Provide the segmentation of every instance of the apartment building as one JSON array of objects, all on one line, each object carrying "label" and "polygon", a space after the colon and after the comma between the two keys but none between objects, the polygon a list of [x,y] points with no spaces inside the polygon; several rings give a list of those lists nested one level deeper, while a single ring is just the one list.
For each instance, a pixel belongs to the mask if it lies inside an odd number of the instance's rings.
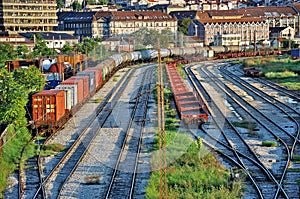
[{"label": "apartment building", "polygon": [[56,0],[0,0],[0,31],[10,35],[14,35],[20,32],[35,31],[52,31],[55,26],[57,26],[56,4]]},{"label": "apartment building", "polygon": [[177,22],[176,18],[169,15],[165,13],[158,11],[106,11],[108,12],[101,11],[96,12],[58,12],[58,29],[64,31],[75,31],[75,35],[80,37],[105,38],[117,36],[129,35],[143,27],[150,29],[154,29],[160,31],[164,29],[169,29],[173,32],[177,31]]},{"label": "apartment building", "polygon": [[269,26],[267,22],[262,19],[258,18],[226,18],[224,19],[202,19],[194,20],[192,24],[190,25],[189,30],[189,35],[197,36],[203,41],[204,45],[210,45],[214,46],[223,45],[238,45],[242,46],[245,45],[249,45],[252,43],[259,41],[269,41]]}]

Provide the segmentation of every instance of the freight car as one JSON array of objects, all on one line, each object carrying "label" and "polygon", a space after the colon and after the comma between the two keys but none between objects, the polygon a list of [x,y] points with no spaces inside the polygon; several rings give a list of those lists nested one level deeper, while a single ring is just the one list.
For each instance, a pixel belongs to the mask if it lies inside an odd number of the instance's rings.
[{"label": "freight car", "polygon": [[166,67],[167,73],[169,77],[172,90],[174,95],[175,103],[181,119],[182,119],[185,124],[195,124],[200,125],[206,121],[208,121],[208,114],[203,110],[207,110],[205,108],[205,104],[201,103],[200,102],[194,94],[189,88],[186,84],[183,79],[180,75],[176,68],[177,63],[183,63],[181,59],[177,62],[175,61],[171,61],[166,63]]},{"label": "freight car", "polygon": [[[118,69],[128,65],[140,62],[148,62],[157,59],[158,53],[156,50],[141,50],[143,51],[128,52],[114,55],[90,68],[85,69],[80,76],[86,76],[88,80],[84,81],[89,83],[83,83],[82,77],[80,78],[71,78],[65,81],[62,81],[55,89],[65,91],[64,100],[62,100],[55,95],[62,95],[53,91],[44,91],[33,96],[32,100],[38,101],[42,99],[47,101],[50,98],[56,99],[50,103],[47,102],[38,104],[33,103],[32,114],[36,114],[33,120],[34,128],[57,129],[70,117],[78,110],[80,106],[102,86]],[[207,119],[207,115],[203,109],[203,104],[200,104],[194,108],[195,103],[200,100],[195,99],[191,92],[184,90],[181,93],[180,89],[184,88],[180,82],[177,86],[180,87],[176,90],[175,90],[177,102],[176,102],[182,118],[187,122],[195,121],[200,123]],[[204,58],[208,58],[213,51],[214,56],[218,57],[223,53],[220,48],[213,50],[206,47],[175,47],[177,48],[163,49],[161,51],[162,59],[169,56],[178,58],[183,57],[194,56]],[[65,107],[65,113],[62,117],[59,113],[57,116],[57,112],[61,113],[61,110],[56,110],[57,107],[62,107],[62,103]],[[255,54],[246,54],[246,52],[240,52],[236,56],[249,56]],[[272,51],[272,54],[276,54],[281,53],[281,51]],[[234,52],[225,56],[229,57],[232,56]],[[175,84],[178,79],[173,78]],[[177,63],[169,63],[169,65],[173,65]],[[185,103],[186,99],[190,102]]]},{"label": "freight car", "polygon": [[246,67],[248,68],[243,68],[243,72],[245,76],[254,77],[258,77],[262,76],[262,72],[261,69],[259,69],[255,67]]}]

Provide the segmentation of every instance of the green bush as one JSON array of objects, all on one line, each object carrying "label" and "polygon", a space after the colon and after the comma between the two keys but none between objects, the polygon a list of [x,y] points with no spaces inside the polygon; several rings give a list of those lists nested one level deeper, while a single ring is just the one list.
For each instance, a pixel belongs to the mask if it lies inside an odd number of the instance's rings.
[{"label": "green bush", "polygon": [[237,121],[233,122],[232,123],[233,127],[234,126],[243,128],[252,130],[257,127],[257,124],[255,122],[247,121],[243,120],[245,121],[235,122]]},{"label": "green bush", "polygon": [[285,71],[283,72],[269,72],[265,74],[266,77],[270,79],[279,79],[292,77],[296,77],[299,75],[295,73],[290,71]]},{"label": "green bush", "polygon": [[277,146],[277,142],[273,141],[263,141],[262,144],[262,146],[271,147],[276,147]]}]

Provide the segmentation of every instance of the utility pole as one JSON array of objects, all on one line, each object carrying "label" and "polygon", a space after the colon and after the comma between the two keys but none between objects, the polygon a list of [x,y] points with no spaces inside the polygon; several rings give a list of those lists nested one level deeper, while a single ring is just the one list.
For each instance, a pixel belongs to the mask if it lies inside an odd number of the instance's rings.
[{"label": "utility pole", "polygon": [[288,33],[289,40],[289,44],[288,42],[289,46],[288,48],[289,48],[290,51],[291,47],[291,29],[289,29],[289,35]]},{"label": "utility pole", "polygon": [[254,56],[256,56],[256,30],[254,30]]},{"label": "utility pole", "polygon": [[159,190],[160,194],[160,199],[163,199],[168,198],[167,174],[167,170],[166,147],[166,139],[165,128],[164,107],[164,86],[163,79],[162,66],[161,59],[160,46],[160,42],[158,38],[158,86],[157,90],[158,110],[158,130],[159,150],[159,157],[160,177],[160,186]]}]

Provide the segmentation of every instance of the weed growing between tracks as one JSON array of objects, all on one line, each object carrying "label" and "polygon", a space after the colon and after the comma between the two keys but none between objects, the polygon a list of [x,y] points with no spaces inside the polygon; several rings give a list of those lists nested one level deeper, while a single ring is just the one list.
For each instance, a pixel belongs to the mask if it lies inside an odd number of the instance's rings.
[{"label": "weed growing between tracks", "polygon": [[271,141],[263,141],[262,144],[262,146],[271,147],[276,147],[277,146],[277,142]]},{"label": "weed growing between tracks", "polygon": [[[188,134],[180,134],[178,128],[180,125],[180,120],[176,118],[176,110],[171,108],[170,103],[172,99],[172,94],[169,90],[165,88],[165,109],[166,116],[165,121],[167,149],[167,154],[168,158],[176,160],[167,166],[167,177],[168,197],[171,198],[223,198],[227,199],[237,198],[241,198],[242,188],[242,184],[241,180],[235,181],[230,180],[230,171],[223,166],[216,158],[213,154],[209,153],[202,145],[202,140],[192,141]],[[160,183],[160,171],[159,170],[152,172],[146,191],[146,198],[152,199],[160,197],[159,193]],[[182,151],[182,146],[177,145],[175,139],[181,141],[177,143],[191,143],[186,148],[186,152],[178,157],[178,154]],[[156,138],[153,149],[158,151],[158,138]],[[156,89],[154,89],[154,96],[156,92]],[[150,160],[155,162],[155,159]],[[172,144],[173,141],[176,144]]]},{"label": "weed growing between tracks", "polygon": [[[213,154],[208,153],[199,141],[194,141],[189,147],[186,154],[183,155],[175,162],[167,168],[168,196],[170,198],[231,198],[241,198],[242,185],[241,181],[230,181],[230,172],[217,160]],[[156,171],[152,173],[146,192],[146,198],[159,198],[159,190],[160,172]],[[202,155],[204,152],[205,156]]]}]

